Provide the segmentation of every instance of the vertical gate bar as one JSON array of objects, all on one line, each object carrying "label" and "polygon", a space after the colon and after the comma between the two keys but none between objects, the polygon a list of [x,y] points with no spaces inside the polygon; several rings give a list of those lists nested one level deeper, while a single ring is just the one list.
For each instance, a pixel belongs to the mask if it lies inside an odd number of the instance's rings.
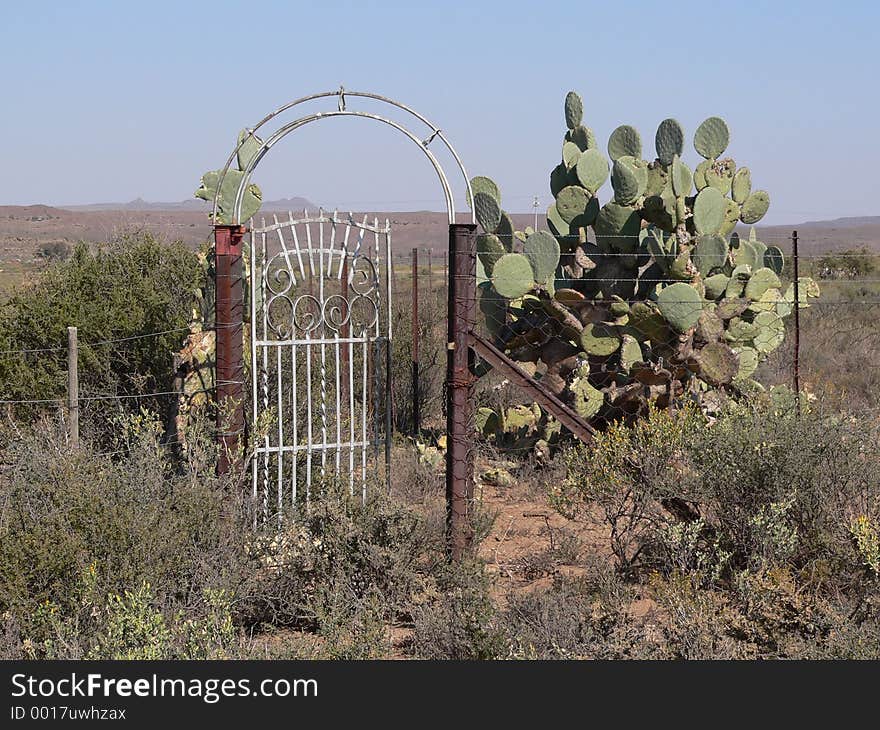
[{"label": "vertical gate bar", "polygon": [[340,470],[341,448],[342,439],[341,432],[341,385],[342,381],[340,367],[340,352],[339,331],[334,332],[335,343],[334,347],[335,357],[334,382],[335,382],[335,410],[336,432],[335,474],[338,477]]},{"label": "vertical gate bar", "polygon": [[470,517],[473,494],[473,464],[469,438],[473,415],[473,381],[471,366],[473,358],[469,343],[470,334],[475,326],[476,269],[475,224],[454,224],[449,225],[449,254],[452,271],[449,283],[448,306],[447,370],[447,453],[446,476],[447,524],[447,553],[454,560],[460,560],[470,548],[472,541]]},{"label": "vertical gate bar", "polygon": [[413,430],[413,435],[419,436],[421,429],[420,409],[419,354],[419,332],[420,328],[419,313],[418,261],[418,249],[414,247],[411,254],[412,260],[412,297],[411,308],[412,312],[411,327],[411,378]]},{"label": "vertical gate bar", "polygon": [[291,232],[296,252],[300,274],[303,281],[306,277],[301,248],[299,244],[298,237],[296,229],[296,225],[293,218],[292,212],[289,212],[288,215]]},{"label": "vertical gate bar", "polygon": [[393,334],[392,313],[392,277],[393,265],[391,255],[392,250],[390,222],[386,217],[385,224],[386,270],[386,307],[387,311],[386,330],[385,395],[385,451],[386,473],[386,489],[390,494],[391,486],[391,451],[393,431],[392,409],[393,409],[391,380],[392,366],[392,338]]},{"label": "vertical gate bar", "polygon": [[326,473],[327,431],[326,382],[326,348],[325,344],[326,332],[324,310],[325,303],[324,286],[325,267],[324,260],[324,225],[322,221],[319,225],[319,295],[318,300],[320,304],[318,333],[320,337],[320,396],[321,400],[320,407],[322,444],[321,449],[321,471],[322,483]]},{"label": "vertical gate bar", "polygon": [[349,403],[348,417],[349,421],[349,479],[350,495],[353,496],[354,486],[354,476],[355,428],[354,376],[354,362],[356,355],[354,347],[349,343],[348,375],[349,381],[348,385]]},{"label": "vertical gate bar", "polygon": [[[250,273],[251,277],[250,288],[250,347],[251,369],[251,399],[252,429],[256,426],[258,417],[257,378],[257,349],[256,342],[259,332],[258,328],[256,303],[258,290],[260,294],[260,301],[264,301],[262,269],[262,261],[258,274],[255,236],[251,232],[250,239]],[[253,457],[251,466],[252,490],[252,507],[254,511],[254,520],[256,520],[257,476],[257,459]],[[255,448],[257,444],[253,443],[250,447]],[[260,236],[265,237],[264,233]]]},{"label": "vertical gate bar", "polygon": [[292,272],[293,271],[287,246],[276,214],[273,214],[273,221],[276,227],[277,234],[284,256],[288,271]]},{"label": "vertical gate bar", "polygon": [[[349,322],[348,289],[348,254],[344,252],[340,273],[340,294],[342,298],[342,304],[343,310],[341,314],[343,324],[341,328],[341,333],[343,340],[348,340],[350,327]],[[347,370],[350,353],[350,346],[348,342],[344,342],[342,346],[342,357],[343,369]],[[343,399],[346,399],[346,379],[342,377],[341,382],[343,390]],[[346,240],[347,242],[348,233],[346,233]]]},{"label": "vertical gate bar", "polygon": [[[270,441],[269,432],[267,427],[264,437],[264,450],[262,468],[263,483],[262,488],[263,518],[265,522],[267,515],[267,497],[269,489],[269,481]],[[268,345],[261,345],[262,363],[261,377],[263,412],[268,411]],[[268,309],[264,306],[261,315],[261,321],[264,338],[268,339],[269,326]],[[264,231],[261,235],[261,256],[264,266],[267,259],[267,237]],[[260,223],[265,230],[265,218]]]},{"label": "vertical gate bar", "polygon": [[307,341],[305,345],[306,355],[306,397],[307,419],[307,439],[306,462],[306,491],[305,498],[307,511],[310,505],[311,489],[312,465],[313,432],[312,413],[312,382],[311,365],[312,353],[310,339],[310,331],[305,331],[305,338]]},{"label": "vertical gate bar", "polygon": [[[338,273],[338,277],[341,278],[347,279],[348,242],[352,223],[352,214],[349,212],[346,224],[342,249]],[[344,271],[342,267],[346,267]],[[343,289],[343,294],[346,292]]]},{"label": "vertical gate bar", "polygon": [[244,370],[242,341],[243,327],[242,242],[246,227],[239,225],[219,225],[214,225],[215,251],[215,311],[216,361],[217,441],[220,451],[217,468],[219,474],[227,473],[233,465],[233,456],[237,451],[244,427],[244,412],[242,375]]},{"label": "vertical gate bar", "polygon": [[338,211],[335,210],[331,222],[331,233],[330,242],[327,254],[328,256],[326,269],[328,278],[332,278],[332,259],[334,250],[336,235],[336,228],[338,215]]},{"label": "vertical gate bar", "polygon": [[798,234],[797,230],[792,230],[793,273],[794,279],[793,283],[794,291],[794,338],[793,371],[793,380],[794,390],[796,394],[799,414],[801,409],[800,400],[800,379],[799,366],[800,344],[800,319],[799,312],[800,308],[799,289],[799,267]]},{"label": "vertical gate bar", "polygon": [[275,345],[276,354],[276,383],[277,393],[276,400],[278,411],[277,417],[278,429],[277,486],[276,484],[277,496],[278,524],[280,530],[283,508],[283,495],[284,433],[283,423],[284,419],[283,412],[283,383],[282,374],[283,370],[282,355],[282,345]]},{"label": "vertical gate bar", "polygon": [[[297,362],[296,358],[297,348],[296,344],[291,344],[292,391],[292,428],[293,430],[292,441],[294,447],[292,462],[291,506],[295,510],[298,490],[298,455],[299,437],[298,422],[299,420],[297,390],[298,392]],[[295,338],[295,324],[292,333]]]},{"label": "vertical gate bar", "polygon": [[372,406],[373,436],[372,440],[373,446],[373,455],[376,468],[378,467],[380,432],[379,434],[380,413],[379,415],[380,392],[379,370],[381,342],[380,338],[372,338],[371,347],[373,354],[373,369],[372,374],[373,384],[372,393],[373,397]]},{"label": "vertical gate bar", "polygon": [[363,364],[362,383],[361,424],[361,477],[362,497],[365,501],[366,483],[366,459],[368,444],[367,437],[368,383],[368,344],[369,338],[365,329],[362,347],[362,358]]},{"label": "vertical gate bar", "polygon": [[315,269],[313,255],[313,250],[311,234],[311,225],[307,221],[304,225],[306,233],[307,244],[307,251],[309,262],[309,271],[312,278],[315,274]]}]

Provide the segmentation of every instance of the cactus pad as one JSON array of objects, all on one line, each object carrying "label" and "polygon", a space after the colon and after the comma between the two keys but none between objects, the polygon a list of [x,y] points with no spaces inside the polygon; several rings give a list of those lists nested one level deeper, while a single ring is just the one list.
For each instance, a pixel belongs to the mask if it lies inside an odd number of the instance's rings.
[{"label": "cactus pad", "polygon": [[764,266],[774,271],[777,275],[781,275],[784,267],[784,255],[781,249],[775,246],[769,246],[763,256]]},{"label": "cactus pad", "polygon": [[564,107],[566,125],[569,129],[573,129],[581,124],[583,116],[583,103],[581,98],[575,91],[571,91],[566,95]]},{"label": "cactus pad", "polygon": [[704,277],[708,275],[712,269],[720,268],[727,262],[728,250],[727,242],[719,235],[708,234],[700,237],[691,255],[691,259],[697,267],[699,273]]},{"label": "cactus pad", "polygon": [[597,148],[597,144],[594,134],[590,128],[583,125],[579,125],[566,133],[565,139],[577,145],[580,150],[584,151]]},{"label": "cactus pad", "polygon": [[676,156],[671,164],[671,179],[672,189],[675,196],[680,197],[689,196],[693,185],[693,176],[689,168],[682,162],[678,156]]},{"label": "cactus pad", "polygon": [[625,156],[614,161],[612,168],[611,181],[615,194],[615,201],[620,205],[630,205],[635,202],[639,196],[640,188],[639,179],[633,165],[624,161],[628,158]]},{"label": "cactus pad", "polygon": [[695,133],[694,145],[697,152],[706,159],[717,158],[725,151],[729,143],[729,130],[725,121],[719,117],[709,117],[700,124]]},{"label": "cactus pad", "polygon": [[549,233],[542,231],[537,231],[528,236],[523,248],[523,252],[531,265],[535,280],[540,283],[546,282],[554,275],[560,259],[560,247],[556,239]]},{"label": "cactus pad", "polygon": [[614,250],[622,252],[626,249],[633,249],[639,243],[637,238],[641,225],[641,219],[637,209],[629,206],[622,206],[610,201],[604,205],[598,215],[594,227],[598,244],[602,249],[607,251]]},{"label": "cactus pad", "polygon": [[[262,203],[262,194],[259,187],[252,183],[245,188],[242,199],[240,221],[233,221],[235,197],[244,176],[243,172],[230,167],[226,172],[217,202],[217,216],[213,223],[218,224],[228,224],[247,221],[258,212]],[[202,178],[200,187],[195,193],[195,197],[206,200],[210,202],[214,200],[221,171],[212,171],[205,174]]]},{"label": "cactus pad", "polygon": [[509,253],[503,255],[496,260],[494,264],[491,280],[498,294],[511,299],[516,299],[521,297],[534,287],[535,283],[533,271],[528,259],[523,255],[515,253]]},{"label": "cactus pad", "polygon": [[484,192],[478,192],[474,194],[474,202],[476,218],[478,222],[485,232],[490,233],[496,231],[501,221],[501,210],[497,199],[489,194]]},{"label": "cactus pad", "polygon": [[560,237],[566,237],[570,235],[570,228],[569,223],[562,218],[555,203],[549,206],[547,210],[547,221],[550,228],[551,232]]},{"label": "cactus pad", "polygon": [[585,212],[590,195],[583,187],[571,185],[561,190],[556,199],[556,207],[561,217],[565,222],[570,224],[575,218]]},{"label": "cactus pad", "polygon": [[726,207],[726,202],[722,193],[713,187],[706,187],[697,194],[693,207],[693,216],[694,226],[699,234],[717,234],[720,230],[724,221],[724,215]]},{"label": "cactus pad", "polygon": [[769,209],[770,202],[769,195],[766,191],[760,190],[750,194],[747,199],[742,205],[741,218],[742,222],[748,224],[754,224],[761,220]]},{"label": "cactus pad", "polygon": [[497,235],[491,234],[482,234],[477,236],[476,243],[477,253],[482,264],[484,271],[487,276],[491,276],[495,262],[508,251]]},{"label": "cactus pad", "polygon": [[581,417],[587,419],[591,418],[598,413],[604,402],[604,396],[603,392],[591,386],[588,381],[587,374],[582,375],[578,375],[572,382],[570,386],[574,402],[574,407]]},{"label": "cactus pad", "polygon": [[759,363],[759,359],[758,352],[752,347],[743,346],[733,348],[739,359],[739,366],[737,374],[734,379],[736,381],[744,380],[750,377],[756,370]]},{"label": "cactus pad", "polygon": [[712,385],[722,385],[730,383],[737,375],[739,371],[739,359],[737,355],[727,344],[720,342],[710,342],[699,351],[697,358],[700,368],[700,376]]},{"label": "cactus pad", "polygon": [[562,154],[562,159],[566,170],[571,170],[576,164],[581,154],[581,150],[575,142],[567,141],[563,143]]},{"label": "cactus pad", "polygon": [[747,200],[751,192],[751,174],[749,168],[745,167],[740,167],[733,176],[731,191],[731,196],[735,202],[742,204]]},{"label": "cactus pad", "polygon": [[655,146],[658,158],[663,165],[671,165],[674,157],[682,154],[684,146],[684,131],[680,123],[676,119],[669,118],[662,121],[658,127],[655,137]]},{"label": "cactus pad", "polygon": [[[490,178],[483,176],[476,176],[470,180],[472,193],[475,195],[481,192],[491,196],[495,199],[499,208],[501,207],[501,196],[500,191],[496,183]],[[469,195],[468,196],[468,205],[473,206]]]},{"label": "cactus pad", "polygon": [[704,280],[705,294],[706,298],[712,300],[716,300],[723,296],[729,281],[729,277],[723,273],[719,273],[708,277]]},{"label": "cactus pad", "polygon": [[237,162],[239,170],[245,171],[251,161],[259,152],[263,145],[263,141],[250,130],[245,129],[240,132],[238,137]]},{"label": "cactus pad", "polygon": [[664,287],[657,297],[657,302],[660,312],[673,329],[681,333],[687,332],[697,324],[703,308],[703,304],[699,293],[690,285],[680,282]]},{"label": "cactus pad", "polygon": [[612,354],[617,351],[621,343],[620,337],[613,326],[600,323],[590,323],[585,326],[580,336],[580,343],[583,350],[591,355],[604,357]]},{"label": "cactus pad", "polygon": [[591,195],[595,195],[598,190],[605,182],[609,174],[609,163],[599,150],[595,149],[589,149],[583,153],[577,161],[576,170],[577,178],[579,182]]},{"label": "cactus pad", "polygon": [[631,126],[627,125],[621,125],[614,130],[609,138],[608,145],[608,152],[609,156],[612,160],[616,160],[620,157],[625,156],[629,156],[637,158],[641,158],[642,154],[642,144],[640,136],[637,130]]},{"label": "cactus pad", "polygon": [[475,423],[477,430],[487,437],[494,435],[501,428],[501,421],[498,415],[493,409],[486,407],[482,407],[477,409],[475,416]]},{"label": "cactus pad", "polygon": [[760,299],[768,289],[781,287],[781,283],[776,273],[769,268],[763,267],[757,270],[752,274],[747,283],[745,289],[745,296],[752,301],[756,301]]},{"label": "cactus pad", "polygon": [[753,339],[753,346],[760,354],[766,354],[777,348],[783,340],[785,331],[784,322],[775,312],[765,312],[757,313],[752,323],[757,327],[757,332]]}]

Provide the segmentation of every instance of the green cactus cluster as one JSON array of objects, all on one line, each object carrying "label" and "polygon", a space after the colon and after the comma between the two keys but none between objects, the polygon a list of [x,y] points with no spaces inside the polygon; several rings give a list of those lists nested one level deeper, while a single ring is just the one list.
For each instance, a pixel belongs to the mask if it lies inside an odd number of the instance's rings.
[{"label": "green cactus cluster", "polygon": [[530,405],[516,405],[496,411],[487,407],[480,407],[476,413],[476,428],[483,436],[492,441],[499,450],[516,452],[531,451],[540,459],[549,456],[551,445],[557,441],[560,430],[560,424],[543,412],[539,405],[534,403]]},{"label": "green cactus cluster", "polygon": [[[547,210],[547,231],[515,231],[503,209],[499,187],[485,176],[472,180],[476,217],[483,231],[477,240],[480,307],[492,337],[514,359],[534,366],[536,377],[588,419],[598,424],[621,415],[639,415],[652,402],[662,406],[685,394],[699,399],[709,391],[737,392],[759,387],[751,378],[762,359],[783,343],[786,319],[794,308],[794,285],[781,282],[785,256],[779,248],[761,243],[753,226],[747,238],[736,233],[737,224],[755,225],[769,209],[769,193],[752,189],[752,172],[725,155],[730,139],[729,127],[721,117],[710,117],[697,127],[692,144],[702,160],[693,171],[683,161],[685,131],[675,119],[662,120],[655,135],[656,159],[645,160],[640,132],[627,124],[613,130],[604,155],[591,129],[583,124],[583,101],[572,91],[565,97],[565,132],[560,163],[549,174],[554,203]],[[800,307],[819,295],[818,286],[810,279],[800,280]],[[614,196],[601,206],[598,193],[609,177]],[[495,435],[503,418],[485,417]]]},{"label": "green cactus cluster", "polygon": [[[235,196],[248,164],[259,151],[263,144],[262,140],[249,130],[243,130],[239,133],[236,152],[237,168],[230,167],[227,171],[220,188],[215,224],[232,224],[233,220]],[[243,194],[239,223],[244,223],[259,211],[262,203],[262,192],[256,184],[250,183]],[[220,179],[221,170],[207,172],[202,176],[200,186],[194,193],[195,197],[213,203]],[[208,214],[213,216],[213,212]]]}]

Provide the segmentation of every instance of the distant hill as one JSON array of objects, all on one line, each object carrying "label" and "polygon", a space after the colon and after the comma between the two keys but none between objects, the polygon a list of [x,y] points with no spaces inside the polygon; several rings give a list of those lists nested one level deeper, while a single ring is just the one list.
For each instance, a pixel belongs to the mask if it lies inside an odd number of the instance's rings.
[{"label": "distant hill", "polygon": [[[74,244],[78,241],[107,241],[120,232],[135,229],[147,229],[168,240],[180,240],[193,247],[210,240],[212,228],[208,217],[209,203],[195,199],[175,203],[151,202],[138,199],[127,203],[74,206],[0,206],[0,269],[10,271],[9,264],[31,265],[38,262],[37,253],[41,246],[58,242]],[[790,250],[792,229],[798,229],[801,254],[808,256],[861,247],[880,252],[880,216],[859,216],[787,225],[757,226],[758,237],[768,245],[776,245],[786,252]],[[395,255],[406,256],[413,247],[424,250],[433,249],[435,263],[441,260],[448,243],[447,216],[445,212],[392,212],[368,211],[369,218],[390,219],[393,231]],[[296,216],[305,208],[314,212],[318,206],[302,196],[285,199],[267,201],[261,209],[267,216],[290,211]],[[535,222],[531,213],[516,213],[511,215],[515,226],[521,230]],[[749,226],[739,226],[740,236],[748,236]]]},{"label": "distant hill", "polygon": [[[138,198],[126,203],[99,203],[80,205],[57,206],[67,210],[76,211],[127,211],[136,212],[159,211],[163,212],[180,211],[192,211],[199,212],[208,210],[211,203],[195,198],[177,202],[150,202]],[[320,207],[301,196],[264,202],[261,209],[265,211],[281,211],[309,209],[316,209]]]},{"label": "distant hill", "polygon": [[880,225],[880,216],[858,216],[856,217],[845,217],[821,221],[809,221],[798,225],[802,228],[809,228],[813,227],[820,228],[845,228],[871,226]]}]

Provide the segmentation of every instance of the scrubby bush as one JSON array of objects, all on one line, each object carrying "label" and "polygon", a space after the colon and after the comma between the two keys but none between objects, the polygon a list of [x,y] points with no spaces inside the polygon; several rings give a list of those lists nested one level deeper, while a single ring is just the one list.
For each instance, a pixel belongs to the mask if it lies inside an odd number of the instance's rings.
[{"label": "scrubby bush", "polygon": [[[145,231],[122,234],[106,245],[91,247],[81,242],[67,260],[54,262],[29,285],[17,291],[0,308],[0,350],[16,351],[0,355],[0,400],[42,400],[64,397],[67,368],[67,326],[78,326],[80,395],[130,395],[168,391],[173,373],[171,353],[178,350],[191,316],[194,289],[202,283],[203,273],[195,254],[180,243],[164,243]],[[167,400],[142,399],[132,405],[162,409],[169,404]],[[123,340],[110,344],[88,345],[109,340]],[[155,336],[139,337],[151,333],[166,333]],[[31,406],[24,414],[33,415]],[[105,411],[109,403],[101,402]]]},{"label": "scrubby bush", "polygon": [[880,595],[877,569],[880,487],[876,484],[878,433],[869,423],[804,407],[800,414],[793,396],[779,389],[744,403],[732,404],[711,425],[696,410],[653,411],[649,418],[629,428],[618,424],[571,454],[569,478],[552,496],[561,511],[606,525],[619,570],[629,577],[647,584],[665,619],[661,623],[665,648],[673,656],[689,658],[815,656],[878,655],[880,646],[869,647],[869,637],[876,636]]},{"label": "scrubby bush", "polygon": [[[62,431],[48,420],[18,432],[3,448],[4,471],[0,477],[0,613],[36,654],[77,657],[94,650],[101,630],[111,631],[112,621],[133,612],[142,616],[146,610],[170,615],[182,610],[192,619],[210,611],[205,593],[235,585],[244,563],[237,556],[243,552],[245,506],[234,496],[241,491],[235,480],[215,477],[212,450],[192,432],[182,461],[175,464],[162,452],[154,417],[145,415],[130,424],[126,450],[122,454],[96,455],[86,443],[81,450],[69,450]],[[106,617],[105,626],[96,625],[95,617]]]},{"label": "scrubby bush", "polygon": [[379,485],[371,485],[366,503],[332,480],[313,484],[312,498],[279,532],[277,522],[264,523],[239,476],[216,477],[210,425],[196,418],[189,422],[184,449],[173,454],[163,447],[157,417],[145,411],[120,424],[125,436],[119,453],[97,454],[87,439],[81,449],[71,452],[58,425],[48,420],[4,433],[0,489],[0,653],[7,657],[66,658],[190,658],[233,657],[248,653],[249,637],[268,630],[290,629],[311,635],[309,655],[336,658],[368,658],[388,654],[388,623],[410,621],[414,596],[424,594],[443,557],[442,531],[413,508],[387,496]]}]

